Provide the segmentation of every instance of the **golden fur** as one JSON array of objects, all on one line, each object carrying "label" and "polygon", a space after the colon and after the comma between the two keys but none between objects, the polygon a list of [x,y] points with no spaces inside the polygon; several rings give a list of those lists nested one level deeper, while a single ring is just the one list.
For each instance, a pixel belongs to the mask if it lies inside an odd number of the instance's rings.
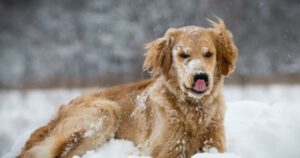
[{"label": "golden fur", "polygon": [[[226,28],[222,20],[217,23],[213,22],[214,28],[204,28],[192,26],[175,29],[169,29],[164,36],[148,44],[144,68],[152,74],[153,78],[136,83],[114,87],[91,94],[81,96],[61,108],[55,118],[46,125],[36,130],[28,140],[18,158],[56,158],[60,157],[70,158],[74,155],[82,155],[86,151],[100,146],[112,138],[130,140],[141,149],[142,153],[157,158],[189,157],[199,151],[203,151],[214,146],[220,153],[226,150],[223,121],[224,117],[224,104],[222,90],[223,78],[233,72],[237,58],[237,49],[233,42],[231,33]],[[200,70],[207,73],[209,78],[208,89],[202,94],[193,93],[190,89],[193,83],[192,77],[195,72]],[[182,52],[189,54],[186,59],[181,57]],[[211,56],[204,56],[209,52]]]}]

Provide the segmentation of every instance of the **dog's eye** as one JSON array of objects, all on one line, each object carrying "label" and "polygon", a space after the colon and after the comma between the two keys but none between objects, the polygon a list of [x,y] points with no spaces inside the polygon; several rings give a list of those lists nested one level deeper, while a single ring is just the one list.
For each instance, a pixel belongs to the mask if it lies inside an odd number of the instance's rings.
[{"label": "dog's eye", "polygon": [[212,56],[214,54],[208,51],[204,53],[204,57],[208,58]]},{"label": "dog's eye", "polygon": [[190,55],[184,52],[180,54],[180,57],[185,59],[190,57]]}]

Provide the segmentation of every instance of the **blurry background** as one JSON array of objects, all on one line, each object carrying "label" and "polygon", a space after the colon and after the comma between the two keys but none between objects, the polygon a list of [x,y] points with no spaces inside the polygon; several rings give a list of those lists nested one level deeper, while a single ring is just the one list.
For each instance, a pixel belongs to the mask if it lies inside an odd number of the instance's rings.
[{"label": "blurry background", "polygon": [[[241,123],[241,128],[226,128],[233,131],[234,135],[229,134],[229,151],[253,158],[260,156],[250,156],[255,153],[264,158],[272,153],[272,158],[279,157],[300,157],[298,136],[300,132],[299,102],[300,86],[294,86],[300,83],[300,0],[151,0],[0,0],[0,149],[0,155],[11,151],[11,154],[17,154],[31,132],[49,120],[57,110],[58,106],[67,102],[92,87],[101,87],[139,80],[143,78],[142,65],[145,44],[163,35],[168,28],[190,25],[209,27],[206,18],[214,19],[216,15],[223,19],[233,34],[236,43],[239,49],[239,58],[236,73],[226,80],[229,84],[225,84],[225,97],[229,105],[238,105],[242,110],[233,113],[232,117],[240,123],[238,116],[245,116],[245,121],[255,116],[262,127],[259,132],[256,124],[252,124],[253,128],[247,128],[248,132],[240,132],[246,123]],[[266,106],[271,115],[255,106],[256,102],[263,102]],[[255,100],[248,106],[255,108],[250,110],[244,110],[242,105],[245,100]],[[251,135],[247,141],[236,137],[237,132],[241,137]],[[257,152],[256,146],[266,153]],[[293,146],[289,146],[292,141],[296,141]],[[282,153],[274,155],[274,151]],[[253,150],[247,150],[252,146]],[[278,150],[272,148],[278,146]]]},{"label": "blurry background", "polygon": [[221,17],[232,32],[240,53],[236,74],[229,81],[235,83],[300,82],[300,55],[299,51],[300,45],[300,19],[300,0],[287,0],[283,1],[277,0],[253,0],[249,1],[231,0],[171,0],[167,1],[155,0],[35,0],[0,0],[0,88],[38,88],[61,87],[104,86],[117,84],[130,81],[134,81],[143,78],[142,67],[144,48],[145,43],[149,42],[161,36],[169,27],[179,27],[187,25],[209,26],[206,18],[214,19],[215,16]]}]

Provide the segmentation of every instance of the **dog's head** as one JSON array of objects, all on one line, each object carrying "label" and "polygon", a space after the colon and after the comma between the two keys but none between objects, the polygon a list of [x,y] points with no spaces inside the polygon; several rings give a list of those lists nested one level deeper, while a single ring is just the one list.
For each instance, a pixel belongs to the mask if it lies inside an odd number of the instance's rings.
[{"label": "dog's head", "polygon": [[178,90],[191,97],[200,99],[201,97],[210,93],[218,83],[215,82],[220,82],[223,76],[227,76],[234,71],[238,52],[232,38],[232,34],[227,30],[222,20],[217,23],[212,21],[214,28],[204,28],[192,26],[175,29],[173,28],[168,30],[163,37],[156,40],[148,44],[146,48],[147,48],[146,58],[144,64],[144,70],[148,70],[153,76],[157,76],[162,75],[166,78],[169,88],[173,89],[174,92]]}]

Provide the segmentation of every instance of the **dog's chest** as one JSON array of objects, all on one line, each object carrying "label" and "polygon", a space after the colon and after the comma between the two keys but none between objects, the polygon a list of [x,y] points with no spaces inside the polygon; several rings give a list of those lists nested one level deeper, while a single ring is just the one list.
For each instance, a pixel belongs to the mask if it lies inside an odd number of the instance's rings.
[{"label": "dog's chest", "polygon": [[211,120],[215,114],[216,110],[216,106],[213,104],[207,106],[202,106],[201,104],[194,106],[186,105],[182,105],[176,106],[180,108],[165,110],[167,111],[167,117],[169,120],[170,125],[179,124],[185,127],[187,131],[191,131],[194,133],[199,133],[199,130],[205,128],[210,124]]},{"label": "dog's chest", "polygon": [[179,110],[173,110],[167,111],[168,127],[168,133],[169,139],[174,139],[168,141],[172,142],[169,148],[175,152],[179,154],[188,155],[199,150],[201,137],[205,134],[214,114],[214,107],[195,107],[197,106]]}]

